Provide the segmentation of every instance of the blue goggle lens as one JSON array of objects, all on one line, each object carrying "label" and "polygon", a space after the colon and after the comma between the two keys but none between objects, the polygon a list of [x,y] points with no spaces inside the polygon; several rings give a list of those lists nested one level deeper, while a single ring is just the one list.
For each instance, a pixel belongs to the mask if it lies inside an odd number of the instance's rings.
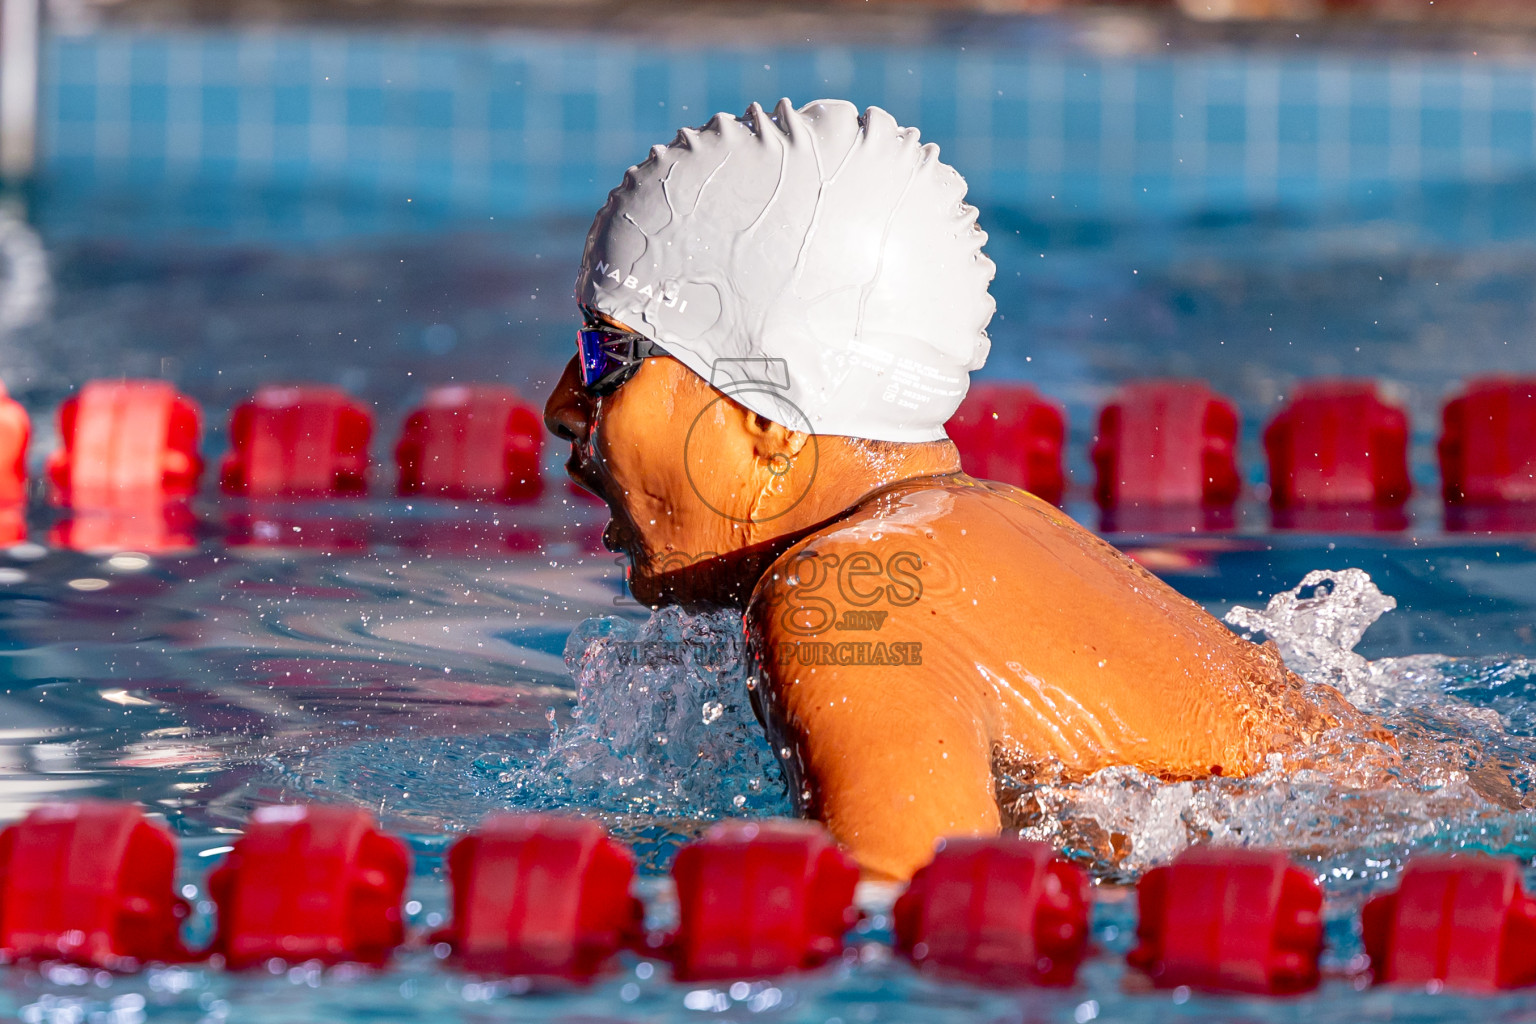
[{"label": "blue goggle lens", "polygon": [[594,329],[580,329],[577,334],[583,386],[591,387],[617,368],[617,361],[605,346],[605,340],[613,337],[613,332]]},{"label": "blue goggle lens", "polygon": [[607,393],[623,383],[644,358],[659,351],[645,339],[636,335],[600,328],[582,328],[576,332],[582,383],[585,387],[598,393]]}]

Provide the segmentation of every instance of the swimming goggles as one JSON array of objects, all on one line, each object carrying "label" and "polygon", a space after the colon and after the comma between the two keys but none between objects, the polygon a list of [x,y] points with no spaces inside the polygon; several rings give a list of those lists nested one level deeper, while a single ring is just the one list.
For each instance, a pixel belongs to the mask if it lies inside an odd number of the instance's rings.
[{"label": "swimming goggles", "polygon": [[667,354],[652,341],[639,335],[603,327],[585,326],[577,331],[577,343],[582,384],[591,395],[599,397],[610,394],[631,378],[646,358]]}]

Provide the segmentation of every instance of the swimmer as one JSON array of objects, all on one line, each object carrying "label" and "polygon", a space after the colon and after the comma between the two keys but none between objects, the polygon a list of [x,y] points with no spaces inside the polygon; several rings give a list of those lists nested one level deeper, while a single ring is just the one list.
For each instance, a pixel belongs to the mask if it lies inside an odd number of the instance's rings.
[{"label": "swimmer", "polygon": [[545,407],[548,429],[572,444],[569,474],[611,507],[604,543],[630,559],[629,587],[642,603],[740,607],[755,663],[751,697],[803,813],[821,819],[872,879],[904,879],[928,860],[939,837],[999,831],[998,777],[1047,766],[1072,776],[1128,764],[1168,780],[1253,774],[1274,754],[1302,750],[1329,729],[1364,717],[1332,689],[1303,686],[1271,646],[1248,642],[1057,509],[1020,488],[968,478],[943,429],[987,355],[993,268],[960,175],[884,111],[832,100],[717,117],[633,166],[595,219],[578,277],[579,347]]}]

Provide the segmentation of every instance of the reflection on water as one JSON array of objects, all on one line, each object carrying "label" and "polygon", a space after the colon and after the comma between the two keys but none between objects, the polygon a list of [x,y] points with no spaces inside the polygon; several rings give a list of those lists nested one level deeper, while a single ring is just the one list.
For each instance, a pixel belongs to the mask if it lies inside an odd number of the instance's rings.
[{"label": "reflection on water", "polygon": [[[347,511],[381,538],[360,550],[324,541],[338,529],[324,513],[311,513],[281,527],[321,541],[294,545],[208,542],[186,556],[90,555],[26,546],[12,549],[0,575],[0,701],[5,709],[0,800],[8,817],[40,797],[62,792],[141,799],[191,835],[241,820],[255,803],[291,798],[297,792],[364,803],[409,832],[432,832],[474,821],[481,809],[416,799],[407,789],[378,779],[380,765],[398,765],[439,745],[517,751],[544,744],[552,711],[564,712],[570,683],[561,655],[567,633],[589,616],[613,612],[619,581],[610,555],[592,549],[591,513],[555,501],[540,511],[519,510],[517,528],[497,526],[507,510],[432,507],[424,514],[383,503]],[[352,749],[373,749],[354,769],[316,773],[307,767]],[[251,518],[244,510],[231,515],[230,536],[238,541]],[[396,745],[401,755],[379,757]]]}]

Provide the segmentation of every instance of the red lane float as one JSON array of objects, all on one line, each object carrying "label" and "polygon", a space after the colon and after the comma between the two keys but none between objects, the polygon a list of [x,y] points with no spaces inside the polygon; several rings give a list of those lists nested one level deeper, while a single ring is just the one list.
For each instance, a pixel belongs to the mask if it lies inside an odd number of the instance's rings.
[{"label": "red lane float", "polygon": [[507,975],[550,977],[578,981],[590,980],[622,948],[637,943],[643,932],[643,905],[629,893],[635,870],[633,857],[595,822],[549,815],[502,814],[491,817],[475,833],[457,842],[447,855],[453,914],[450,924],[433,938],[450,944],[455,959],[464,969]]},{"label": "red lane float", "polygon": [[28,535],[25,506],[21,504],[0,505],[0,547],[8,547],[25,541]]},{"label": "red lane float", "polygon": [[1494,377],[1469,380],[1461,394],[1447,402],[1442,411],[1443,430],[1438,447],[1448,530],[1536,530],[1536,380]]},{"label": "red lane float", "polygon": [[362,808],[288,805],[258,809],[225,861],[208,878],[208,888],[220,916],[214,948],[231,968],[246,968],[275,958],[290,962],[316,960],[328,964],[351,961],[381,966],[405,937],[400,905],[409,871],[409,854],[403,842],[378,830],[371,815]]},{"label": "red lane float", "polygon": [[964,401],[944,428],[959,450],[964,471],[977,478],[1015,484],[1054,504],[1060,505],[1066,487],[1062,459],[1065,434],[1065,416],[1060,407],[1040,396],[1033,388],[1022,384],[973,383]]},{"label": "red lane float", "polygon": [[434,388],[428,392],[424,404],[407,418],[395,455],[399,471],[399,492],[403,497],[418,494],[468,500],[526,501],[537,498],[542,492],[541,461],[545,431],[540,411],[527,403],[511,388],[493,385],[454,385]]},{"label": "red lane float", "polygon": [[1281,994],[1303,992],[1318,985],[1320,952],[1323,944],[1322,891],[1308,874],[1291,864],[1284,852],[1217,848],[1194,848],[1180,855],[1172,864],[1146,872],[1138,885],[1138,945],[1127,957],[1129,964],[1145,972],[1158,988],[1185,986],[1205,990]]},{"label": "red lane float", "polygon": [[50,531],[51,543],[83,551],[130,550],[159,553],[193,548],[195,519],[186,502],[195,492],[203,466],[197,449],[201,415],[197,404],[163,381],[92,381],[61,405],[58,416],[61,447],[51,455],[47,467],[54,501],[69,508],[71,513]]},{"label": "red lane float", "polygon": [[42,805],[0,833],[0,952],[8,959],[65,959],[101,967],[122,969],[153,961],[168,962],[189,959],[178,933],[189,907],[174,891],[175,845],[169,832],[147,820],[134,805],[97,801]]},{"label": "red lane float", "polygon": [[30,419],[24,408],[6,393],[0,385],[0,505],[13,505],[25,503],[27,496],[27,482],[26,457],[30,436]]},{"label": "red lane float", "polygon": [[1475,854],[1414,858],[1404,870],[1397,891],[1369,900],[1362,913],[1364,943],[1376,982],[1421,985],[1436,983],[1464,991],[1487,992],[1536,984],[1536,899],[1524,892],[1519,863]]},{"label": "red lane float", "polygon": [[1105,529],[1171,527],[1175,518],[1178,526],[1231,527],[1232,509],[1242,490],[1236,457],[1241,419],[1232,403],[1198,380],[1149,380],[1129,383],[1118,390],[1100,414],[1098,430],[1090,454],[1096,470],[1095,498],[1103,512]]},{"label": "red lane float", "polygon": [[1485,378],[1469,381],[1461,394],[1446,403],[1442,411],[1443,431],[1438,446],[1444,500],[1449,503],[1499,503],[1536,501],[1536,380]]},{"label": "red lane float", "polygon": [[893,908],[896,950],[917,965],[941,973],[1001,985],[1070,985],[1086,952],[1089,929],[1089,900],[1086,874],[1060,857],[1051,845],[1009,838],[988,837],[944,839],[931,863],[919,870]]},{"label": "red lane float", "polygon": [[221,467],[221,487],[226,493],[260,498],[339,497],[366,494],[369,462],[368,448],[374,426],[368,408],[339,388],[310,385],[271,385],[260,388],[251,400],[234,408],[229,425],[230,449]]},{"label": "red lane float", "polygon": [[27,480],[26,457],[30,436],[30,419],[22,406],[6,394],[4,387],[0,385],[0,546],[9,546],[20,542],[26,538],[25,505],[27,498]]},{"label": "red lane float", "polygon": [[1408,467],[1408,418],[1403,409],[1384,400],[1373,381],[1328,380],[1299,383],[1289,402],[1273,418],[1264,433],[1275,525],[1282,528],[1331,529],[1395,529],[1407,525],[1401,510],[1412,490]]},{"label": "red lane float", "polygon": [[61,405],[58,416],[61,446],[49,459],[47,470],[57,502],[79,508],[118,508],[137,503],[146,505],[193,496],[203,466],[197,450],[201,419],[198,405],[163,381],[92,381]]},{"label": "red lane float", "polygon": [[671,870],[677,889],[679,926],[668,945],[675,975],[680,981],[759,977],[819,966],[842,953],[844,934],[859,918],[853,900],[859,869],[833,842],[821,825],[804,821],[773,820],[757,822],[729,821],[714,825],[701,839],[681,849]]}]

